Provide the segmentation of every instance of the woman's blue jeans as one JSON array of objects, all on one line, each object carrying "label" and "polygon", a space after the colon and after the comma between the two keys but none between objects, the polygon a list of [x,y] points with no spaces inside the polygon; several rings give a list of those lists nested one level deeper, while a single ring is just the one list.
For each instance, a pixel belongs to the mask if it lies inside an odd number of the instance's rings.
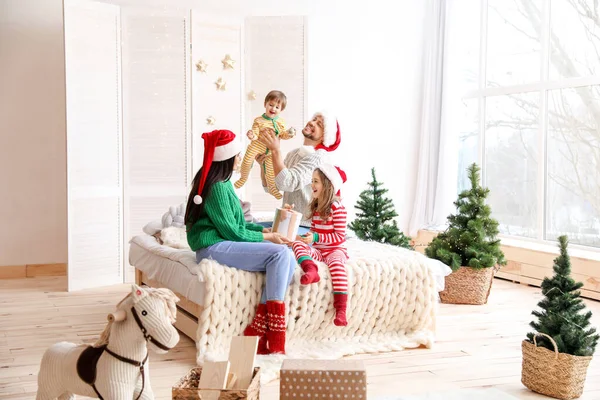
[{"label": "woman's blue jeans", "polygon": [[203,259],[210,258],[221,264],[246,271],[266,273],[266,285],[261,297],[261,304],[269,300],[283,301],[288,287],[291,282],[297,264],[293,252],[285,245],[274,244],[270,242],[261,242],[257,243],[224,241],[196,252],[196,258],[199,263]]}]

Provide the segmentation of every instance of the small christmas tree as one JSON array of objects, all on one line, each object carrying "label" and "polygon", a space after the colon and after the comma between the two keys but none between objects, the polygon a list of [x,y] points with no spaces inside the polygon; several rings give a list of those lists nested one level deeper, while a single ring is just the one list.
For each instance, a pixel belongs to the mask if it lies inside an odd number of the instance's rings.
[{"label": "small christmas tree", "polygon": [[431,258],[437,259],[450,266],[454,271],[463,266],[468,266],[476,269],[487,268],[506,264],[504,255],[500,249],[500,241],[497,237],[498,233],[498,222],[491,217],[491,208],[484,203],[490,191],[480,185],[480,169],[475,163],[468,167],[468,173],[471,184],[471,188],[460,193],[454,204],[457,209],[457,214],[448,216],[449,227],[436,237],[425,250],[426,255]]},{"label": "small christmas tree", "polygon": [[400,231],[394,218],[398,215],[395,211],[392,200],[383,196],[389,190],[382,188],[383,183],[377,181],[374,168],[372,168],[372,182],[369,182],[369,189],[362,192],[358,201],[355,207],[362,212],[357,214],[357,217],[349,226],[361,240],[370,240],[382,243],[386,243],[397,246],[412,249],[410,244],[411,238],[406,236]]},{"label": "small christmas tree", "polygon": [[[563,235],[558,238],[559,242],[560,254],[554,261],[554,276],[550,278],[545,278],[542,283],[542,294],[546,297],[537,304],[543,311],[536,310],[531,313],[539,320],[529,323],[537,332],[547,334],[555,340],[559,352],[577,356],[592,356],[599,339],[596,329],[590,326],[591,310],[584,314],[579,312],[585,310],[585,305],[580,297],[580,288],[584,285],[570,277],[571,271],[570,259],[567,251],[568,237]],[[538,345],[554,351],[552,343],[545,337],[540,335],[536,339]],[[529,332],[527,336],[528,340],[533,343],[534,332]]]}]

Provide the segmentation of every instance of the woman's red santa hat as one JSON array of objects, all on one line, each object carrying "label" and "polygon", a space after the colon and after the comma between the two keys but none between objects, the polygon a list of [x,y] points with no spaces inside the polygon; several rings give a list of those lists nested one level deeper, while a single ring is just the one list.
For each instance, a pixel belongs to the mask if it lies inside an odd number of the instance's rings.
[{"label": "woman's red santa hat", "polygon": [[329,152],[333,151],[337,149],[341,141],[341,135],[339,125],[337,118],[333,114],[326,111],[321,111],[314,114],[313,118],[320,116],[322,117],[324,125],[323,143],[320,144],[315,147],[316,150],[323,149]]},{"label": "woman's red santa hat", "polygon": [[239,140],[237,140],[235,134],[228,130],[215,130],[207,133],[203,133],[202,137],[204,141],[204,156],[202,168],[202,172],[198,188],[198,194],[193,197],[194,203],[198,205],[202,203],[202,199],[201,194],[210,168],[213,161],[217,162],[227,160],[239,154],[241,150],[241,144]]},{"label": "woman's red santa hat", "polygon": [[332,184],[334,188],[334,192],[339,198],[340,194],[340,190],[343,184],[347,181],[347,177],[345,171],[338,167],[330,164],[322,164],[318,169],[322,171],[325,176],[327,177]]}]

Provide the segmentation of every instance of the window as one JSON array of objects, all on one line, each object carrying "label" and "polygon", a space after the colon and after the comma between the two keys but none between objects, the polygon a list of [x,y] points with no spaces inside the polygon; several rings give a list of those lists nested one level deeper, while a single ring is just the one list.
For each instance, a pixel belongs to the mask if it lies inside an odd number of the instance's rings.
[{"label": "window", "polygon": [[594,0],[456,0],[449,3],[446,55],[446,76],[459,81],[453,88],[458,94],[454,98],[452,107],[460,117],[460,122],[453,131],[459,136],[458,191],[468,187],[465,168],[476,160],[482,167],[483,182],[491,191],[489,202],[503,234],[542,240],[555,240],[560,234],[567,234],[573,243],[600,248],[600,9]]}]

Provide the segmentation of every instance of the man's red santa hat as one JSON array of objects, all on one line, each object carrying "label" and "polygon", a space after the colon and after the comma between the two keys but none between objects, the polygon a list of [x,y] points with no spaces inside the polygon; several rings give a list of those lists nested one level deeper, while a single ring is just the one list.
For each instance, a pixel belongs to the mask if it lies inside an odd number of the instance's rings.
[{"label": "man's red santa hat", "polygon": [[316,146],[315,149],[323,149],[329,152],[333,151],[337,149],[341,141],[341,135],[339,125],[337,118],[333,114],[326,111],[321,111],[314,114],[313,118],[320,116],[323,118],[324,126],[323,143]]},{"label": "man's red santa hat", "polygon": [[195,204],[201,204],[203,199],[202,199],[201,195],[208,173],[213,162],[224,161],[233,157],[240,153],[241,149],[241,144],[239,140],[237,140],[235,134],[228,130],[215,130],[207,133],[203,133],[202,137],[204,141],[204,156],[202,168],[202,172],[198,188],[198,193],[195,195],[193,200]]}]

